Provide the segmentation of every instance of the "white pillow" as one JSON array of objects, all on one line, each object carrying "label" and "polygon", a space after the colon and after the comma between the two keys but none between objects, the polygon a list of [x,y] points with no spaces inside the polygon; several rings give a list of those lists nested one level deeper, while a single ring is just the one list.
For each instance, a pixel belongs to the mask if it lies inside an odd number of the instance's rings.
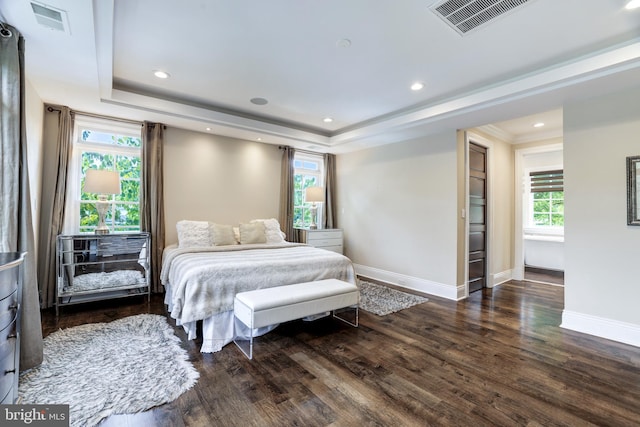
[{"label": "white pillow", "polygon": [[218,246],[229,245],[233,245],[237,244],[232,225],[225,225],[213,223],[209,223],[210,238],[214,246]]},{"label": "white pillow", "polygon": [[245,224],[240,224],[239,230],[240,232],[240,244],[266,243],[265,227],[264,223],[258,222],[253,223]]},{"label": "white pillow", "polygon": [[212,246],[209,229],[209,223],[206,221],[198,221],[182,220],[177,222],[176,226],[178,237],[178,246],[182,248],[189,247],[207,247]]},{"label": "white pillow", "polygon": [[261,222],[264,224],[265,228],[266,244],[276,244],[285,242],[285,234],[281,230],[278,220],[274,218],[268,219],[257,219],[250,221],[253,223]]}]

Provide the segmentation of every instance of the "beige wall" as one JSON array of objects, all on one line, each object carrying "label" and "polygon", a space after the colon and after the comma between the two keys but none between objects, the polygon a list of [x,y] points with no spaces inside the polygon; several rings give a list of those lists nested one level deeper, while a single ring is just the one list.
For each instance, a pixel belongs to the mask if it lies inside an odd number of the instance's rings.
[{"label": "beige wall", "polygon": [[456,281],[457,221],[457,139],[455,130],[406,142],[378,147],[338,156],[337,167],[339,226],[344,229],[346,255],[352,259],[358,270],[376,278],[427,292],[455,298]]},{"label": "beige wall", "polygon": [[164,183],[166,238],[166,244],[177,242],[175,223],[181,219],[204,220],[233,225],[248,221],[252,219],[278,217],[279,207],[281,153],[277,146],[228,138],[221,136],[168,127],[165,133],[164,154]]},{"label": "beige wall", "polygon": [[503,281],[510,278],[513,265],[514,241],[514,197],[515,193],[514,186],[515,177],[514,168],[514,151],[512,145],[493,138],[491,163],[489,172],[492,192],[491,197],[492,221],[490,235],[491,241],[490,245],[491,257],[489,274],[494,283]]},{"label": "beige wall", "polygon": [[640,311],[637,306],[640,299],[640,227],[626,226],[626,157],[640,155],[640,86],[638,88],[565,106],[564,113],[564,168],[565,190],[565,310],[563,314],[563,326],[569,328],[610,338],[640,346]]}]

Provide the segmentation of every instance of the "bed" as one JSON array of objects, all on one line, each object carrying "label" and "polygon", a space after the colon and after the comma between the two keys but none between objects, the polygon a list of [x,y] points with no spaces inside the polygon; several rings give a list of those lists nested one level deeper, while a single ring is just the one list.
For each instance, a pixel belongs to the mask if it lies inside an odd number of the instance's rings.
[{"label": "bed", "polygon": [[[258,289],[333,278],[355,283],[355,273],[351,261],[341,254],[303,244],[291,243],[282,240],[276,242],[268,241],[264,243],[249,243],[207,246],[206,241],[196,245],[171,245],[164,250],[160,280],[166,289],[165,302],[172,318],[185,329],[190,340],[197,337],[197,322],[202,320],[202,341],[201,352],[216,352],[233,340],[233,303],[236,293]],[[254,331],[254,336],[262,334],[273,328],[269,327]],[[249,330],[238,333],[249,337]]]}]

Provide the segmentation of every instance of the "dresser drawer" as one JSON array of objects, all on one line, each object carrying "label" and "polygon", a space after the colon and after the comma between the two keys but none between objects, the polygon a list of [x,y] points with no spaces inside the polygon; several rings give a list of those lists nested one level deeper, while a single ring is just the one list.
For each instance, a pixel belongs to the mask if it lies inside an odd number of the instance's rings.
[{"label": "dresser drawer", "polygon": [[322,230],[320,231],[309,231],[307,234],[307,238],[308,242],[317,240],[332,239],[338,239],[342,240],[342,230]]},{"label": "dresser drawer", "polygon": [[17,315],[18,309],[18,301],[17,303],[18,293],[16,288],[13,293],[6,297],[0,300],[0,331],[4,330],[7,327],[14,321]]},{"label": "dresser drawer", "polygon": [[313,238],[315,239],[309,239],[307,242],[308,244],[316,247],[335,246],[341,246],[342,244],[342,239],[338,238],[339,239],[317,239]]},{"label": "dresser drawer", "polygon": [[343,252],[343,246],[341,245],[337,245],[333,246],[326,246],[318,247],[322,249],[331,251],[342,254]]},{"label": "dresser drawer", "polygon": [[0,300],[6,297],[12,293],[17,289],[18,279],[18,270],[15,268],[8,268],[10,269],[0,270]]},{"label": "dresser drawer", "polygon": [[[12,390],[15,385],[16,375],[16,342],[15,319],[9,326],[2,331],[0,331],[0,396],[5,397],[8,392]],[[5,403],[14,403],[9,401]]]},{"label": "dresser drawer", "polygon": [[[13,397],[14,393],[13,392],[13,388],[12,388],[8,390],[6,395],[4,398],[0,397],[0,404],[4,405],[5,404],[13,404]],[[1,392],[0,394],[1,396]]]}]

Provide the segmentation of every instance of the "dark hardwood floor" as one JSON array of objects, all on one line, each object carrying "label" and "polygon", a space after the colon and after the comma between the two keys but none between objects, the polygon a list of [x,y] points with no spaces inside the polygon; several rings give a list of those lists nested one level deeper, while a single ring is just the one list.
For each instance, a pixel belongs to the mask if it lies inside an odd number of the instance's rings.
[{"label": "dark hardwood floor", "polygon": [[[366,425],[389,426],[483,426],[487,425],[566,426],[638,426],[640,422],[640,349],[559,328],[564,292],[562,287],[512,281],[490,290],[475,293],[465,301],[457,302],[431,297],[428,302],[388,316],[380,317],[361,311],[359,328],[354,328],[337,321],[325,319],[310,323],[298,321],[285,324],[257,340],[254,361],[249,361],[232,343],[216,354],[200,354],[198,342],[183,342],[201,376],[197,385],[173,402],[140,414],[111,416],[102,426],[345,426]],[[106,321],[143,312],[166,314],[161,298],[155,295],[150,304],[125,300],[109,302],[105,307],[66,307],[57,323],[51,311],[43,315],[44,333],[88,322]],[[184,339],[184,334],[178,327],[175,332]]]},{"label": "dark hardwood floor", "polygon": [[528,281],[532,281],[549,284],[558,285],[564,285],[564,272],[562,271],[539,268],[535,267],[525,266],[524,279]]}]

